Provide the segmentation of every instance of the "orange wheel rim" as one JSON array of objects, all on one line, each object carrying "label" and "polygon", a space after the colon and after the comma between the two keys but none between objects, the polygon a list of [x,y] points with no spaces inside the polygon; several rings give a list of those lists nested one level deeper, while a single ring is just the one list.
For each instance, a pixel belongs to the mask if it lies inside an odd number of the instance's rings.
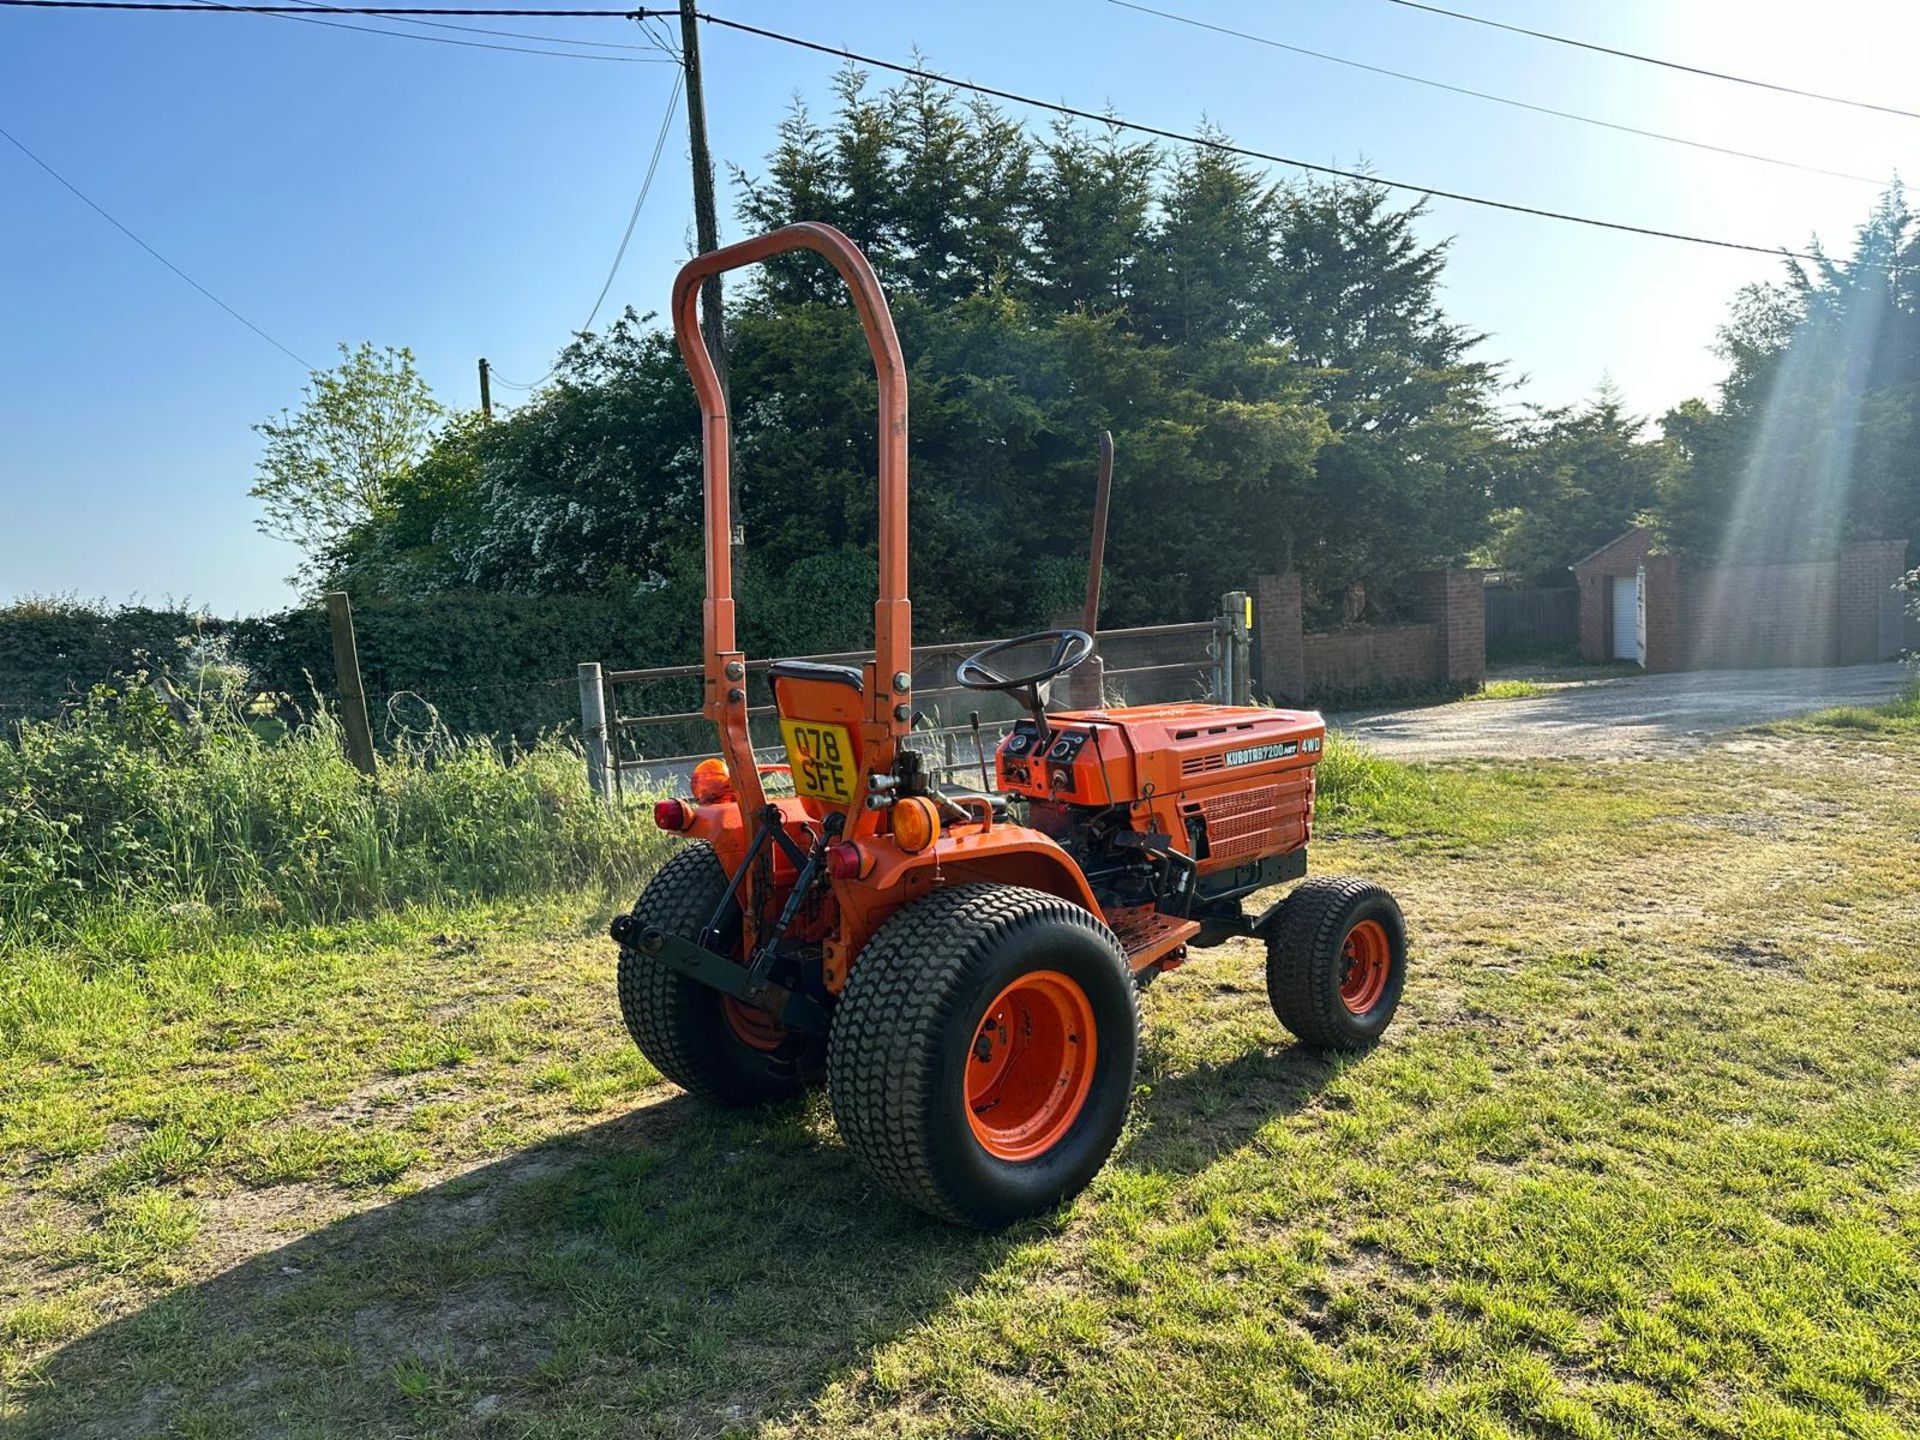
[{"label": "orange wheel rim", "polygon": [[777,1050],[787,1037],[786,1029],[764,1011],[744,1003],[729,995],[723,995],[721,999],[724,1018],[731,1033],[744,1044],[762,1051]]},{"label": "orange wheel rim", "polygon": [[976,1024],[965,1071],[965,1096],[972,1133],[985,1150],[1002,1160],[1030,1160],[1050,1150],[1070,1129],[1084,1107],[1091,1086],[1097,1054],[1097,1033],[1091,1004],[1080,984],[1058,971],[1038,971],[1019,977],[995,996]]},{"label": "orange wheel rim", "polygon": [[1365,1015],[1377,1005],[1386,989],[1392,968],[1392,946],[1385,929],[1378,921],[1362,920],[1349,931],[1343,946],[1343,970],[1339,993],[1347,1009],[1357,1015]]}]

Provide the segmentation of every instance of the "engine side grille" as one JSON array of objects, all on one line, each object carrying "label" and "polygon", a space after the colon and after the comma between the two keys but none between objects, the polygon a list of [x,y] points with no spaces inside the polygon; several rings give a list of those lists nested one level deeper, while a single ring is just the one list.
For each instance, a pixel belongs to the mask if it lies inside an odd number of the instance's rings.
[{"label": "engine side grille", "polygon": [[1212,798],[1202,802],[1200,808],[1205,824],[1209,852],[1214,858],[1227,859],[1259,853],[1267,846],[1270,838],[1282,825],[1279,787],[1265,786],[1234,795]]},{"label": "engine side grille", "polygon": [[1210,754],[1190,757],[1182,762],[1182,774],[1187,777],[1223,768],[1225,755],[1223,751]]}]

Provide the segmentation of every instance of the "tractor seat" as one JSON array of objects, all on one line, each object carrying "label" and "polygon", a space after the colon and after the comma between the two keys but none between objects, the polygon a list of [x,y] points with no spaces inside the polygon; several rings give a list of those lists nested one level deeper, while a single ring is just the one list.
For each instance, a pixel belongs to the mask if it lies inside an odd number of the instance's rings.
[{"label": "tractor seat", "polygon": [[863,692],[863,678],[860,670],[851,666],[802,660],[789,659],[770,662],[767,672],[771,680],[823,681],[849,686],[857,693]]}]

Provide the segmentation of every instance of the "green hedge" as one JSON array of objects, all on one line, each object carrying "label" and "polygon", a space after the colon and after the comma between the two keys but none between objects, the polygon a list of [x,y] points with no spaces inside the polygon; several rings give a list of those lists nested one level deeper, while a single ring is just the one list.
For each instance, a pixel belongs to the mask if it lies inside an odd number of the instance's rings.
[{"label": "green hedge", "polygon": [[[355,606],[355,621],[363,675],[376,736],[391,742],[403,731],[425,729],[428,711],[414,697],[433,706],[445,727],[456,733],[530,739],[557,728],[577,732],[579,707],[573,667],[587,659],[621,667],[696,661],[698,615],[664,594],[624,600],[454,593],[424,601],[376,601]],[[289,697],[295,710],[310,714],[315,691],[330,698],[335,690],[330,634],[324,608],[296,609],[258,618],[225,619],[187,611],[40,601],[0,608],[0,719],[49,718],[81,700],[93,685],[142,669],[181,677],[189,668],[185,640],[216,640],[226,657],[247,667],[253,687]]]}]

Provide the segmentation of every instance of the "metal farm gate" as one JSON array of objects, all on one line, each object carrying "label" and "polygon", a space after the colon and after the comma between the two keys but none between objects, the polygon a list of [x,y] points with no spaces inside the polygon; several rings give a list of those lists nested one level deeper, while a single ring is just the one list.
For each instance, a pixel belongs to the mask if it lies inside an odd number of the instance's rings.
[{"label": "metal farm gate", "polygon": [[[594,792],[610,799],[683,782],[698,761],[715,753],[713,726],[700,711],[703,668],[698,664],[632,669],[605,669],[596,661],[578,665],[583,737]],[[1213,700],[1244,703],[1251,699],[1249,599],[1243,592],[1223,596],[1219,616],[1209,621],[1100,631],[1095,660],[1052,683],[1049,708],[1074,708],[1180,700]],[[916,722],[907,744],[927,754],[940,774],[980,773],[972,716],[979,715],[980,745],[988,758],[1021,711],[1008,696],[964,689],[953,681],[958,661],[992,642],[977,640],[914,647]],[[783,759],[767,671],[769,659],[748,662],[749,721],[758,756],[769,763]],[[859,666],[873,657],[867,650],[789,658]]]}]

